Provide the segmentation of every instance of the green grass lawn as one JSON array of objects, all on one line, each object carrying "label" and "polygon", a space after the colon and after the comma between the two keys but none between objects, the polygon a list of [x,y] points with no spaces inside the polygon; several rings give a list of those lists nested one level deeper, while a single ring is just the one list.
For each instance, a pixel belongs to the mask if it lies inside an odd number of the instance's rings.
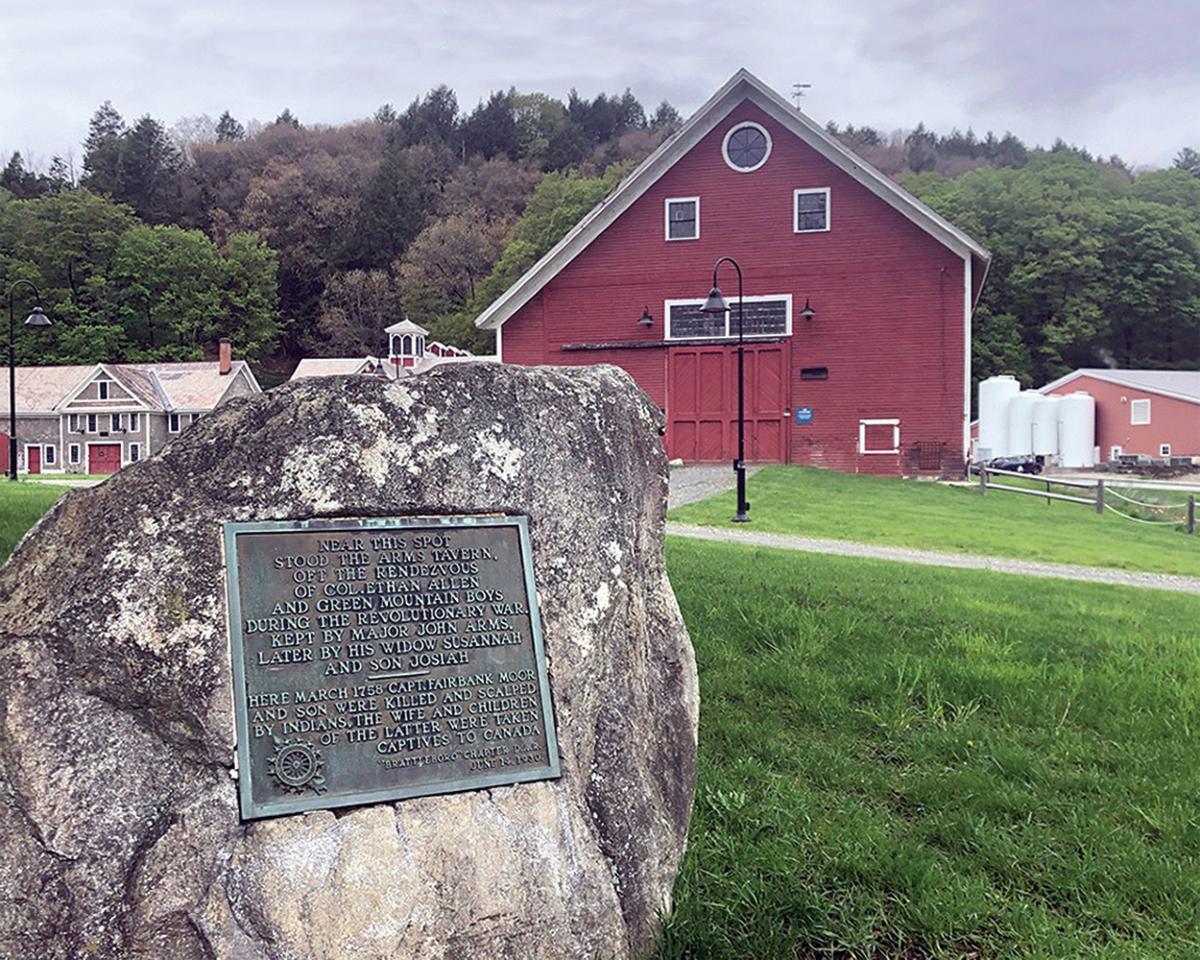
[{"label": "green grass lawn", "polygon": [[[1097,516],[1091,507],[996,491],[981,497],[977,488],[842,473],[801,467],[767,467],[749,479],[750,529],[881,544],[1137,570],[1200,576],[1200,535],[1190,536],[1175,527],[1146,526],[1109,514]],[[730,527],[735,501],[732,492],[672,510],[670,519],[688,523]]]},{"label": "green grass lawn", "polygon": [[669,538],[670,574],[697,652],[701,689],[700,774],[690,840],[660,958],[845,958],[1200,957],[1200,757],[1195,740],[1200,721],[1200,601],[1162,592],[811,555]]},{"label": "green grass lawn", "polygon": [[16,544],[25,533],[68,488],[64,486],[32,482],[0,480],[0,562],[6,560]]}]

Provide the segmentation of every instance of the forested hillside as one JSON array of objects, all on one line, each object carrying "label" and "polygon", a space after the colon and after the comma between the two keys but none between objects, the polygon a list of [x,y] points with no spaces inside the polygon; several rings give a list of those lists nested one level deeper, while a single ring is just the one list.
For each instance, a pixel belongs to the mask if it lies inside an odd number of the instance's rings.
[{"label": "forested hillside", "polygon": [[[474,330],[473,319],[680,123],[678,113],[665,102],[650,114],[631,92],[592,99],[501,91],[469,111],[460,111],[453,91],[439,86],[400,111],[386,104],[368,121],[337,127],[307,127],[288,109],[268,126],[195,116],[168,128],[147,115],[129,124],[107,101],[93,116],[78,172],[60,158],[34,171],[15,153],[0,174],[0,280],[26,277],[39,285],[54,327],[18,334],[18,354],[23,363],[192,358],[211,352],[218,336],[231,335],[238,353],[282,374],[301,356],[376,353],[383,349],[381,327],[402,314],[431,328],[435,337],[477,350],[490,350],[492,335]],[[975,375],[1011,372],[1040,383],[1077,365],[1197,366],[1200,355],[1200,156],[1183,149],[1174,169],[1135,174],[1118,157],[1100,160],[1065,144],[1033,150],[1012,135],[936,134],[923,127],[886,137],[871,128],[829,125],[831,132],[994,251],[995,258],[975,324]]]}]

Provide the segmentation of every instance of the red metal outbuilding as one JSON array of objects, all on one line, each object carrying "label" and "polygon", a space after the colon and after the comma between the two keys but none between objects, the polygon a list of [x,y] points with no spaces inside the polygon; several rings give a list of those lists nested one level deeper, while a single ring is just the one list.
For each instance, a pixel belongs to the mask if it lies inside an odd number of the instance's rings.
[{"label": "red metal outbuilding", "polygon": [[859,158],[743,69],[477,319],[477,326],[496,330],[500,360],[518,364],[616,364],[628,371],[666,415],[668,454],[689,461],[730,461],[736,452],[736,274],[723,266],[719,283],[733,307],[727,322],[699,313],[717,257],[732,256],[745,270],[747,458],[756,461],[810,464],[859,473],[961,473],[968,444],[971,313],[990,260],[987,251]]},{"label": "red metal outbuilding", "polygon": [[1042,393],[1063,395],[1083,390],[1095,399],[1095,439],[1099,462],[1113,461],[1124,455],[1134,455],[1159,460],[1181,457],[1200,457],[1200,371],[1097,369],[1083,368],[1041,387]]}]

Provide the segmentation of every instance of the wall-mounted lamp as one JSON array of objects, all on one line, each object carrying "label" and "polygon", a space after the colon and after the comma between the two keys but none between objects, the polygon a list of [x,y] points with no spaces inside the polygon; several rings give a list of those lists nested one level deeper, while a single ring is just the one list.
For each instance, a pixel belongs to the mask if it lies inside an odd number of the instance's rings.
[{"label": "wall-mounted lamp", "polygon": [[808,298],[806,297],[805,305],[803,309],[800,313],[800,316],[806,321],[811,321],[815,316],[815,311],[812,309]]},{"label": "wall-mounted lamp", "polygon": [[648,306],[646,306],[641,317],[638,322],[642,326],[648,328],[653,324],[653,318],[648,309]]}]

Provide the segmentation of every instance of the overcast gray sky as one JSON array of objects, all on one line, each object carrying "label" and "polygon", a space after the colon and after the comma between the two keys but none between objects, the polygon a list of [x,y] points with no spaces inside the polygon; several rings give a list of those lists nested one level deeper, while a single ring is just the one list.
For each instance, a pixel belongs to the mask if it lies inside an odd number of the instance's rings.
[{"label": "overcast gray sky", "polygon": [[942,133],[954,127],[1014,132],[1028,142],[1049,144],[1057,135],[1104,155],[1116,152],[1134,164],[1166,165],[1182,145],[1200,146],[1200,0],[961,0],[949,3],[817,0],[768,3],[761,0],[562,0],[463,0],[418,4],[397,0],[300,0],[273,2],[122,0],[3,1],[0,82],[0,151],[20,150],[44,165],[52,154],[73,149],[78,163],[88,119],[100,102],[109,98],[128,120],[147,112],[169,125],[181,117],[230,111],[240,119],[272,120],[286,105],[305,122],[336,123],[369,116],[384,101],[401,107],[436,83],[448,83],[467,109],[493,89],[515,87],[564,97],[573,86],[586,96],[630,87],[648,108],[667,97],[686,117],[741,65],[786,95],[797,80],[813,84],[801,107],[816,119],[874,125],[887,131],[923,122]]}]

